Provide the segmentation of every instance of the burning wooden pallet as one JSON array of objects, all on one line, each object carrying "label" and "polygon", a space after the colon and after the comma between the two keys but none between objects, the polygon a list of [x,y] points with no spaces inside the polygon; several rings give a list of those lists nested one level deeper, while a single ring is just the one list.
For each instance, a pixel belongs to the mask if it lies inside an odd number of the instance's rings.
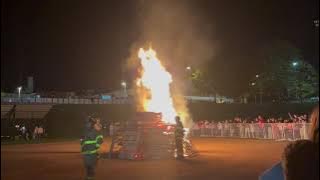
[{"label": "burning wooden pallet", "polygon": [[[148,112],[144,112],[142,113],[138,113],[133,120],[129,122],[113,137],[112,144],[110,150],[110,154],[117,152],[119,157],[121,159],[139,160],[142,159],[158,159],[173,158],[175,155],[174,132],[174,125],[168,125],[164,124],[161,120],[161,114]],[[190,155],[192,151],[193,153],[191,143],[186,142],[184,146],[186,154]],[[120,147],[117,151],[115,147]]]}]

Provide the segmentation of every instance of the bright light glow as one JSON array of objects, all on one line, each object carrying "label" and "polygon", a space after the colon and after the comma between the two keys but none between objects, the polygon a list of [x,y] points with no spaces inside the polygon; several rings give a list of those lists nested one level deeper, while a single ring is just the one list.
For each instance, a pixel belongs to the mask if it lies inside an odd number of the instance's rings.
[{"label": "bright light glow", "polygon": [[298,62],[293,62],[292,64],[293,66],[297,66],[298,64]]},{"label": "bright light glow", "polygon": [[127,96],[128,95],[127,92],[127,84],[124,80],[123,82],[122,80],[121,85],[124,89],[124,95]]},{"label": "bright light glow", "polygon": [[22,88],[20,85],[17,89],[18,89],[18,95],[20,99],[20,96]]},{"label": "bright light glow", "polygon": [[257,74],[256,77],[257,78],[260,76]]},{"label": "bright light glow", "polygon": [[172,82],[172,76],[165,68],[161,63],[159,59],[158,59],[154,50],[150,48],[145,51],[142,47],[138,53],[138,57],[140,58],[140,62],[142,67],[142,72],[141,70],[140,78],[138,78],[136,82],[138,87],[144,87],[148,92],[149,96],[142,96],[142,104],[144,111],[162,113],[162,121],[167,122],[165,123],[175,124],[175,117],[177,114],[175,109],[173,103],[170,90],[170,85]]},{"label": "bright light glow", "polygon": [[251,83],[252,86],[256,85],[254,84],[256,83]]},{"label": "bright light glow", "polygon": [[187,65],[186,70],[191,70],[191,68],[192,67],[188,66]]},{"label": "bright light glow", "polygon": [[319,20],[314,20],[314,23],[316,27],[319,27]]}]

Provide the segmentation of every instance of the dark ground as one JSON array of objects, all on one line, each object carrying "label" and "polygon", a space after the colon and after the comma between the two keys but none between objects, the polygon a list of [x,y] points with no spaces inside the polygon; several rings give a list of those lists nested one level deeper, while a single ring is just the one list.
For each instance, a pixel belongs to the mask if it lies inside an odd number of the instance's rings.
[{"label": "dark ground", "polygon": [[[115,159],[111,160],[105,159],[100,160],[97,170],[97,180],[118,179],[130,179],[157,180],[155,179],[167,180],[184,179],[182,180],[193,179],[200,180],[204,179],[225,180],[256,180],[261,172],[268,168],[278,161],[286,142],[279,142],[263,140],[226,139],[214,138],[197,138],[193,140],[194,145],[200,154],[193,158],[181,161],[171,160],[157,160],[135,161],[119,160]],[[1,179],[8,180],[36,180],[40,179],[47,180],[79,180],[84,179],[84,172],[81,155],[79,154],[80,146],[78,141],[63,142],[38,144],[1,145]],[[107,150],[110,140],[106,139],[108,143],[103,146],[102,150]]]}]

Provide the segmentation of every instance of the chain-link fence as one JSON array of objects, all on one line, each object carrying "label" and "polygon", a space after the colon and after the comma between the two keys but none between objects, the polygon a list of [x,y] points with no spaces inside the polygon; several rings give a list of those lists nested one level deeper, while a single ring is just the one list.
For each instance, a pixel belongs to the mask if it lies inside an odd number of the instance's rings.
[{"label": "chain-link fence", "polygon": [[291,140],[308,139],[308,135],[310,124],[308,123],[211,123],[203,125],[196,125],[191,128],[191,135],[194,137],[226,137],[239,138],[262,139],[285,140]]}]

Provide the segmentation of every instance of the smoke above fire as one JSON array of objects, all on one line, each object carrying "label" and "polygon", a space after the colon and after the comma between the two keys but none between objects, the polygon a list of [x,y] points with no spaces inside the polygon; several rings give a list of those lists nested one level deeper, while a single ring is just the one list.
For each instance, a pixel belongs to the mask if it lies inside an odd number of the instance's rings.
[{"label": "smoke above fire", "polygon": [[[195,1],[159,0],[142,1],[138,1],[139,21],[139,35],[136,41],[132,42],[132,46],[130,50],[130,55],[127,60],[127,68],[133,72],[139,68],[139,58],[136,56],[140,48],[147,48],[152,47],[157,53],[158,58],[160,59],[162,64],[172,76],[173,81],[170,86],[174,106],[177,112],[181,117],[185,126],[189,126],[191,123],[186,100],[182,97],[187,94],[187,90],[190,89],[186,79],[186,67],[189,66],[199,68],[201,68],[206,61],[212,60],[216,52],[217,47],[213,43],[213,29],[212,25],[208,24],[201,11],[195,5]],[[138,90],[136,95],[138,104],[138,109],[142,110],[141,98],[145,98],[146,94]],[[137,76],[138,73],[133,76]]]}]

